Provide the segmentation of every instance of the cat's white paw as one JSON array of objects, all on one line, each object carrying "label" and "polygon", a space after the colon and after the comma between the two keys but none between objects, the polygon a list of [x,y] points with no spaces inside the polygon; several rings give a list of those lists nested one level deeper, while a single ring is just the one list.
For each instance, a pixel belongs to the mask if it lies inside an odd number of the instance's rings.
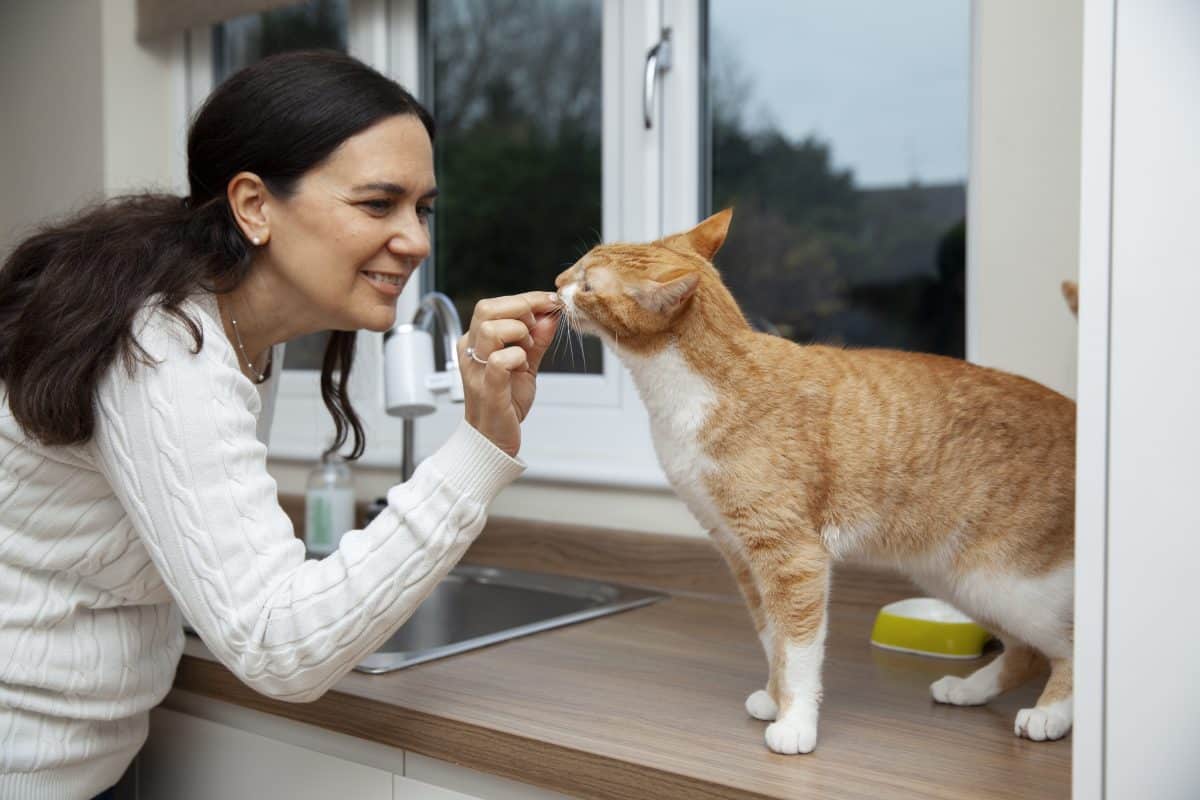
[{"label": "cat's white paw", "polygon": [[765,733],[765,740],[769,749],[776,753],[789,755],[812,752],[815,747],[817,738],[817,727],[815,723],[807,723],[791,721],[777,721],[768,726]]},{"label": "cat's white paw", "polygon": [[745,703],[746,712],[753,718],[764,721],[775,721],[778,711],[778,706],[766,690],[758,690],[748,696]]},{"label": "cat's white paw", "polygon": [[1064,708],[1062,704],[1057,703],[1047,706],[1023,709],[1018,712],[1013,730],[1017,736],[1037,741],[1057,740],[1065,736],[1072,728],[1072,717],[1068,706]]},{"label": "cat's white paw", "polygon": [[934,700],[940,703],[951,704],[961,706],[970,706],[984,704],[990,699],[990,695],[979,686],[965,679],[954,676],[946,676],[931,684],[930,689]]}]

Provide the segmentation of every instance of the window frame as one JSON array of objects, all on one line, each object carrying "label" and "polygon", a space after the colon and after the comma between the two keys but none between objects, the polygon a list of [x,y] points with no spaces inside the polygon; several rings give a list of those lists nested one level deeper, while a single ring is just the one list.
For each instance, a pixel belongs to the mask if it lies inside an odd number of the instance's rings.
[{"label": "window frame", "polygon": [[[707,4],[702,0],[603,0],[602,232],[604,241],[646,241],[695,225],[703,212],[704,167],[703,34]],[[628,372],[606,348],[603,375],[548,373],[539,377],[538,400],[523,427],[522,459],[528,464],[525,478],[543,482],[645,489],[670,488],[653,449],[648,416]],[[349,52],[421,96],[427,84],[422,0],[350,0]],[[333,431],[320,399],[318,371],[288,370],[282,375],[270,444],[271,458],[311,463]],[[350,394],[367,432],[367,447],[360,465],[393,469],[400,464],[402,422],[382,412],[382,335],[361,332]],[[211,26],[189,31],[183,59],[187,120],[212,88]],[[644,58],[664,27],[672,28],[672,67],[660,76],[656,98],[656,125],[647,132],[641,118]],[[463,408],[442,401],[434,414],[417,420],[415,450],[418,460],[430,455],[461,421]],[[434,287],[431,272],[422,265],[398,301],[398,321],[410,320],[421,295]],[[976,187],[969,174],[977,156],[975,145],[976,93],[972,76],[969,129],[972,141],[968,169],[968,212],[974,211]],[[172,175],[185,176],[185,147],[178,143]],[[970,348],[971,261],[968,253],[968,348]],[[973,51],[976,25],[975,0],[970,1]],[[180,124],[180,143],[186,134],[186,124]]]}]

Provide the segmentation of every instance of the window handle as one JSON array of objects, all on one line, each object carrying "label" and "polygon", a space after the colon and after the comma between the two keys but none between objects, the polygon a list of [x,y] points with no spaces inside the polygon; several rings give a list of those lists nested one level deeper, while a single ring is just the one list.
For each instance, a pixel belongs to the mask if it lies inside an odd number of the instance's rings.
[{"label": "window handle", "polygon": [[653,128],[653,113],[655,92],[658,74],[669,70],[671,66],[671,28],[663,28],[660,39],[647,53],[645,61],[643,96],[644,125],[647,130]]}]

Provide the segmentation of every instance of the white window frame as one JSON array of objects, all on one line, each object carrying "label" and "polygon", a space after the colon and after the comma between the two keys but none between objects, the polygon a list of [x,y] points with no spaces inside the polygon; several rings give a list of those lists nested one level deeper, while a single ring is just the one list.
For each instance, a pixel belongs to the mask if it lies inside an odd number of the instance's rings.
[{"label": "white window frame", "polygon": [[[587,375],[548,373],[540,377],[538,404],[524,426],[522,457],[529,465],[527,478],[643,488],[664,488],[668,485],[653,451],[646,415],[629,376],[612,354],[605,352],[603,373]],[[642,66],[646,50],[656,41],[662,15],[659,4],[627,0],[605,0],[603,10],[603,233],[605,241],[654,239],[663,233],[661,148],[663,125],[646,132],[640,122]],[[418,93],[422,84],[419,0],[350,0],[350,53]],[[318,371],[288,370],[282,374],[270,445],[273,459],[313,461],[333,431],[320,400]],[[401,422],[382,414],[381,335],[362,332],[350,391],[368,434],[368,446],[360,464],[381,467],[397,467],[402,443]],[[187,87],[185,117],[192,115],[212,88],[211,27],[190,31],[182,69]],[[462,407],[442,406],[434,415],[417,420],[417,458],[429,456],[461,420]],[[399,299],[398,319],[410,318],[419,299],[419,272]],[[681,73],[675,69],[660,86],[659,119],[663,114],[663,97],[670,95],[669,80]],[[181,123],[177,159],[185,159],[182,139],[187,125]],[[695,159],[689,184],[699,185]],[[186,168],[177,162],[173,173],[183,177]],[[690,120],[695,120],[699,105],[693,104]]]},{"label": "white window frame", "polygon": [[[661,490],[669,486],[654,453],[647,415],[629,374],[610,350],[605,349],[603,375],[547,373],[539,377],[538,401],[523,428],[522,457],[529,465],[525,478],[548,482],[575,483]],[[698,159],[676,150],[677,165],[669,174],[664,167],[664,123],[645,131],[641,112],[644,57],[656,40],[663,21],[662,3],[637,0],[604,0],[602,50],[603,119],[602,152],[603,237],[605,241],[647,241],[664,234],[663,183],[670,173],[694,188],[699,186]],[[456,424],[460,412],[440,408],[436,415],[418,420],[416,449],[419,456],[428,455]],[[657,100],[656,121],[665,119],[667,97],[677,97],[678,110],[693,126],[699,112],[698,69],[693,77],[690,116],[681,91],[671,83],[683,74],[676,68],[661,78]],[[694,205],[692,217],[682,227],[696,223]]]},{"label": "white window frame", "polygon": [[[701,215],[701,50],[703,18],[701,0],[603,0],[603,128],[602,157],[603,237],[605,241],[647,241],[694,225]],[[669,486],[654,453],[647,415],[629,374],[606,348],[603,375],[548,373],[540,376],[537,403],[523,427],[522,458],[528,463],[527,480],[663,490]],[[350,52],[419,94],[423,85],[420,0],[351,0]],[[332,426],[320,400],[319,373],[288,370],[282,376],[270,446],[272,458],[312,462],[332,434]],[[381,335],[362,332],[352,382],[351,396],[367,430],[368,445],[360,464],[378,467],[398,467],[402,441],[402,423],[383,414]],[[672,67],[659,78],[653,129],[646,131],[641,117],[645,56],[666,26],[672,30]],[[191,32],[186,63],[190,111],[211,91],[211,28]],[[462,419],[462,407],[442,405],[435,414],[417,420],[415,449],[418,460],[431,454]],[[419,271],[399,300],[398,319],[411,319],[423,282]]]}]

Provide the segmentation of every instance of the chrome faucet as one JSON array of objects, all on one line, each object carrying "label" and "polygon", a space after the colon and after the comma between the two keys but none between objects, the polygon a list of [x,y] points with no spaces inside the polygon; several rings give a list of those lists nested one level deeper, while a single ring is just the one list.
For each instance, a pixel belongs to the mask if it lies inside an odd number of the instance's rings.
[{"label": "chrome faucet", "polygon": [[[385,410],[389,415],[403,417],[402,480],[407,481],[415,468],[413,450],[415,418],[436,412],[436,394],[448,393],[450,402],[462,402],[464,395],[458,363],[457,344],[463,333],[460,318],[452,301],[442,292],[429,292],[421,298],[411,322],[396,325],[384,335],[384,364]],[[434,319],[439,322],[444,338],[445,362],[441,372],[434,369],[434,350],[431,330]]]}]

